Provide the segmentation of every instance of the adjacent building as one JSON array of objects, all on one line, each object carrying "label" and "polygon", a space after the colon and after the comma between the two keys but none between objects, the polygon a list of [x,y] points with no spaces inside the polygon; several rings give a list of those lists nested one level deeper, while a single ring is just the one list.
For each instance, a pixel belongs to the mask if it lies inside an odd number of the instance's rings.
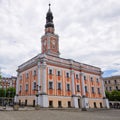
[{"label": "adjacent building", "polygon": [[120,91],[120,76],[113,76],[109,77],[103,78],[104,82],[105,90],[110,92],[114,90],[116,90]]},{"label": "adjacent building", "polygon": [[16,85],[17,77],[13,76],[11,77],[2,77],[0,81],[0,87],[2,88],[6,88],[4,89],[9,88],[11,87],[16,88]]},{"label": "adjacent building", "polygon": [[50,4],[49,9],[46,15],[45,33],[41,38],[41,44],[42,52],[33,58],[31,59],[19,66],[17,72],[18,72],[17,81],[17,87],[15,101],[20,103],[23,102],[27,105],[39,105],[42,107],[63,107],[68,108],[66,107],[83,108],[83,109],[90,108],[100,108],[104,107],[109,108],[108,100],[105,97],[104,86],[102,76],[101,78],[102,73],[101,69],[97,67],[81,63],[71,59],[62,58],[60,57],[59,46],[59,36],[55,33],[55,29],[53,21],[53,15],[50,8]]}]

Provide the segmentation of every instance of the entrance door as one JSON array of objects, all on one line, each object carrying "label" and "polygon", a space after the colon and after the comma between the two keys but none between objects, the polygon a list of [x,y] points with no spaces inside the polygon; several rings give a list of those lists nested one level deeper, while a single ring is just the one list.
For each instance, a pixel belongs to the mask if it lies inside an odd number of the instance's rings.
[{"label": "entrance door", "polygon": [[71,106],[71,102],[69,100],[68,102],[68,108],[72,107]]},{"label": "entrance door", "polygon": [[102,103],[100,103],[100,108],[102,108]]},{"label": "entrance door", "polygon": [[80,99],[78,99],[78,107],[80,108],[81,107],[80,103]]},{"label": "entrance door", "polygon": [[94,104],[94,108],[97,108],[96,103],[95,101]]},{"label": "entrance door", "polygon": [[49,101],[49,107],[53,107],[53,101]]},{"label": "entrance door", "polygon": [[62,102],[60,101],[58,101],[58,107],[62,107]]},{"label": "entrance door", "polygon": [[25,100],[25,106],[27,106],[27,100]]}]

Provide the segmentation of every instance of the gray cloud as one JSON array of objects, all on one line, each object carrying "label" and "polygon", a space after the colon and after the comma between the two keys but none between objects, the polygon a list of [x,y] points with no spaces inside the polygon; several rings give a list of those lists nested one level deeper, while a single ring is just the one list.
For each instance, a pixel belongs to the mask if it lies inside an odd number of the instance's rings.
[{"label": "gray cloud", "polygon": [[[105,0],[107,1],[102,0],[98,1],[99,0],[63,0],[57,1],[51,1],[52,3],[51,9],[52,9],[54,17],[54,21],[56,32],[60,37],[60,47],[61,57],[70,58],[85,63],[97,66],[102,68],[102,70],[107,70],[114,69],[118,71],[112,75],[120,74],[120,44],[120,33],[119,35],[120,27],[120,13],[119,15],[120,7],[120,1],[116,0]],[[0,67],[2,68],[2,72],[6,74],[16,75],[16,70],[19,65],[32,57],[36,56],[37,54],[41,52],[41,42],[40,38],[44,33],[45,18],[48,7],[48,1],[42,0],[19,0],[15,1],[9,0],[0,0]]]}]

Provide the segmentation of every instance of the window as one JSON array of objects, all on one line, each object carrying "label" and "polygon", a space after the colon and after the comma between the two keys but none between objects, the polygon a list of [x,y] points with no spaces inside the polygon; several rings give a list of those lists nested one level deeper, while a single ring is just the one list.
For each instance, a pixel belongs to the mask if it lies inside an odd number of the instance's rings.
[{"label": "window", "polygon": [[110,85],[110,80],[108,82]]},{"label": "window", "polygon": [[99,79],[97,77],[96,82],[99,83]]},{"label": "window", "polygon": [[95,93],[94,88],[93,86],[92,89],[92,93]]},{"label": "window", "polygon": [[67,84],[67,91],[70,91],[70,84]]},{"label": "window", "polygon": [[108,88],[106,86],[106,91],[108,91]]},{"label": "window", "polygon": [[36,76],[36,72],[37,74],[36,70],[34,70],[34,74],[32,75]]},{"label": "window", "polygon": [[77,85],[77,92],[80,92],[80,87],[81,86]]},{"label": "window", "polygon": [[87,87],[86,85],[85,88],[85,92],[88,92]]},{"label": "window", "polygon": [[26,86],[25,90],[28,91],[28,84],[26,84]]},{"label": "window", "polygon": [[91,79],[91,82],[93,82],[93,77],[89,78]]},{"label": "window", "polygon": [[58,83],[58,90],[61,90],[61,83]]},{"label": "window", "polygon": [[109,87],[109,90],[112,91],[112,87]]},{"label": "window", "polygon": [[69,77],[69,73],[67,71],[66,76],[68,79]]},{"label": "window", "polygon": [[117,80],[114,80],[115,84],[117,84]]},{"label": "window", "polygon": [[53,89],[53,82],[50,81],[49,84],[49,89]]},{"label": "window", "polygon": [[60,76],[60,71],[57,71],[57,75]]},{"label": "window", "polygon": [[29,74],[27,72],[26,74],[26,78],[29,78]]},{"label": "window", "polygon": [[100,88],[98,88],[98,94],[100,94]]},{"label": "window", "polygon": [[33,82],[33,90],[37,90],[36,89],[37,85],[36,87],[36,82]]},{"label": "window", "polygon": [[105,84],[107,84],[107,81],[105,81]]},{"label": "window", "polygon": [[78,74],[76,74],[76,79],[79,79]]},{"label": "window", "polygon": [[84,80],[86,80],[86,76],[84,76]]},{"label": "window", "polygon": [[116,90],[118,90],[118,86],[116,86]]},{"label": "window", "polygon": [[49,74],[52,75],[52,69],[49,69]]}]

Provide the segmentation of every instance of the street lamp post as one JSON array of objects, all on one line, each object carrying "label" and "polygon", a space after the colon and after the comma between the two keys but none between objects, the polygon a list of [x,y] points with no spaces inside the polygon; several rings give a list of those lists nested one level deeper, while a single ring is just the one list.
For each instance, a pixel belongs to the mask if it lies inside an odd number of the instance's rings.
[{"label": "street lamp post", "polygon": [[38,103],[38,98],[40,94],[41,86],[37,85],[36,86],[35,92],[36,90],[37,92],[36,96],[37,98],[37,108],[39,106]]}]

